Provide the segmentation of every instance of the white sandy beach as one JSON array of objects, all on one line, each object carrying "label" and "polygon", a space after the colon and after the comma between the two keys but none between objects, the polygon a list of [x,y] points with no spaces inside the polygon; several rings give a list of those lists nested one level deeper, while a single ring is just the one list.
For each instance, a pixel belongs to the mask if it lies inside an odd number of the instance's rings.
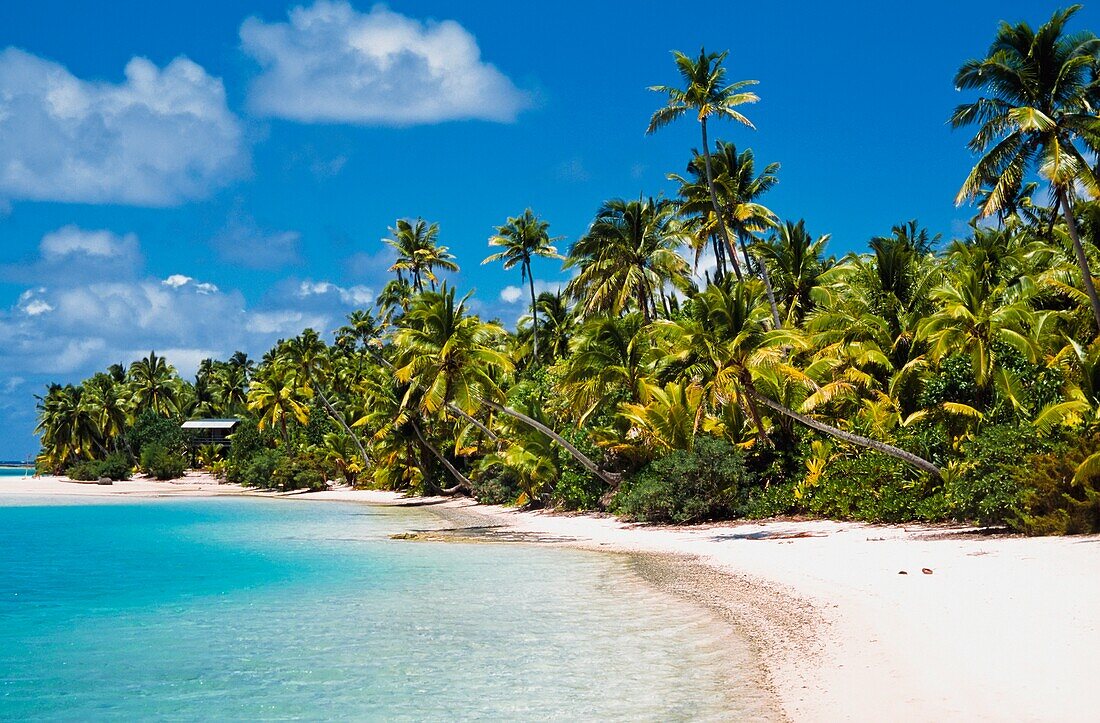
[{"label": "white sandy beach", "polygon": [[[1031,720],[1100,721],[1100,710],[1092,693],[1096,655],[1100,648],[1100,537],[1030,538],[979,536],[958,528],[783,521],[666,528],[629,525],[607,517],[531,513],[455,500],[433,506],[457,524],[502,525],[501,529],[593,549],[689,556],[731,578],[704,596],[692,579],[673,582],[684,594],[724,610],[750,640],[767,667],[771,683],[789,717],[795,720]],[[245,494],[243,489],[195,476],[175,484],[140,480],[104,487],[74,484],[53,478],[0,480],[0,496],[81,495],[88,497]],[[403,501],[394,493],[338,490],[294,497],[393,504]]]}]

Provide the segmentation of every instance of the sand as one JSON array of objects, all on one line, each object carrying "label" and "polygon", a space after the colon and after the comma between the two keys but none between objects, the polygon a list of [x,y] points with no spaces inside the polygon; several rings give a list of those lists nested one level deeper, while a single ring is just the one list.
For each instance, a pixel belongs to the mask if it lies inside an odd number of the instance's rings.
[{"label": "sand", "polygon": [[[1100,639],[1100,536],[1044,538],[981,535],[969,528],[870,525],[816,521],[779,521],[670,528],[630,525],[609,517],[526,512],[458,500],[408,500],[387,492],[336,490],[294,496],[298,498],[356,501],[378,504],[428,504],[455,527],[481,526],[492,537],[659,556],[677,563],[641,567],[641,572],[666,588],[720,611],[753,644],[783,710],[792,720],[934,720],[1075,721],[1100,720],[1100,710],[1092,691]],[[38,480],[0,479],[0,495],[134,496],[246,494],[245,490],[196,476],[175,484],[138,480],[106,487],[77,485],[52,478]]]}]

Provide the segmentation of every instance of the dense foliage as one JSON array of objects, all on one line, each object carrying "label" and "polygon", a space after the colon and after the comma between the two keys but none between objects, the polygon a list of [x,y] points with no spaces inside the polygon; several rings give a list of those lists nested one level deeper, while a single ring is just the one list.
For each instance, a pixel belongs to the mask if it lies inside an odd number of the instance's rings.
[{"label": "dense foliage", "polygon": [[[947,242],[911,219],[869,240],[865,251],[837,257],[829,239],[796,218],[782,219],[761,203],[781,175],[777,162],[757,170],[753,151],[708,138],[709,126],[724,118],[751,125],[742,110],[758,97],[725,77],[725,54],[676,55],[681,85],[655,87],[668,101],[653,115],[650,132],[673,122],[699,121],[702,151],[686,156],[676,198],[609,199],[598,207],[588,231],[559,256],[547,222],[528,209],[493,228],[488,261],[518,272],[531,304],[514,332],[478,317],[444,277],[459,267],[434,222],[400,218],[387,241],[398,257],[373,309],[354,312],[328,343],[312,330],[277,344],[258,363],[239,353],[227,361],[206,360],[193,381],[183,380],[156,354],[71,386],[51,386],[40,400],[41,468],[59,471],[126,454],[154,474],[174,472],[181,454],[237,483],[284,489],[317,489],[333,481],[420,493],[472,494],[488,502],[581,509],[612,508],[638,519],[679,522],[728,517],[806,514],[867,520],[966,520],[1038,533],[1094,531],[1100,526],[1100,313],[1091,270],[1100,260],[1100,185],[1088,160],[1100,147],[1100,40],[1065,30],[1072,8],[1033,31],[1028,25],[1001,25],[987,58],[965,62],[955,80],[960,89],[979,92],[950,117],[954,127],[977,126],[970,148],[978,157],[958,196],[979,210],[967,233]],[[243,419],[228,449],[189,449],[178,429],[182,418],[229,415]],[[563,290],[536,294],[531,264],[559,258],[574,275]]]}]

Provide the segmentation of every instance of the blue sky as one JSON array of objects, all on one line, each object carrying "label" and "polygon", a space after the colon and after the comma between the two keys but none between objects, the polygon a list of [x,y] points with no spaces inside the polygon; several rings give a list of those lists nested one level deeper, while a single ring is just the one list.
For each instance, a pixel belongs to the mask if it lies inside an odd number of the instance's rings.
[{"label": "blue sky", "polygon": [[[784,218],[805,218],[813,234],[832,233],[835,254],[861,249],[869,238],[913,217],[946,237],[960,233],[972,212],[952,202],[971,161],[962,135],[944,122],[961,97],[951,83],[960,62],[983,53],[1000,18],[1041,24],[1058,5],[1049,2],[923,3],[715,3],[687,13],[666,2],[451,3],[414,1],[389,3],[190,2],[5,2],[0,10],[0,447],[0,458],[23,458],[33,452],[34,399],[47,380],[75,381],[102,367],[156,347],[188,374],[202,356],[244,349],[257,356],[275,339],[310,325],[329,331],[382,286],[388,261],[380,240],[397,217],[420,215],[436,222],[462,267],[456,283],[474,289],[480,313],[512,323],[522,310],[506,287],[518,284],[518,276],[480,265],[492,227],[531,205],[567,243],[582,232],[602,199],[673,191],[665,175],[682,171],[699,130],[687,120],[646,138],[645,125],[661,99],[646,86],[676,81],[670,50],[729,49],[730,79],[757,78],[761,102],[746,109],[757,131],[722,124],[713,135],[754,149],[759,163],[781,162],[780,183],[765,202]],[[1085,7],[1074,27],[1100,29],[1100,9]],[[562,277],[555,263],[538,265],[535,277],[551,285]]]}]

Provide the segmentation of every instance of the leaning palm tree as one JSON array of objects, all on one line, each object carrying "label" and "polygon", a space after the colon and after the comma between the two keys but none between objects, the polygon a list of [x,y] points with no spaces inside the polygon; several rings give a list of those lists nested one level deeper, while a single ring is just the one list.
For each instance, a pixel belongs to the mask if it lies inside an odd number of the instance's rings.
[{"label": "leaning palm tree", "polygon": [[561,259],[548,234],[548,223],[539,219],[528,207],[521,216],[507,218],[507,223],[497,228],[497,233],[489,238],[490,246],[503,247],[504,251],[488,256],[482,264],[503,260],[504,270],[510,270],[518,264],[521,268],[521,281],[528,281],[531,301],[533,357],[536,365],[539,359],[538,336],[538,313],[531,264],[532,257],[539,257]]},{"label": "leaning palm tree", "polygon": [[707,54],[702,48],[698,58],[694,59],[678,51],[674,51],[675,61],[685,87],[654,86],[649,89],[669,96],[666,105],[653,114],[647,130],[647,135],[679,118],[690,110],[695,112],[700,123],[707,180],[712,204],[720,233],[730,255],[738,279],[742,277],[735,250],[728,233],[715,188],[707,130],[708,117],[729,118],[749,127],[754,127],[746,117],[735,109],[739,105],[755,102],[760,99],[754,93],[741,91],[747,86],[757,84],[754,79],[725,84],[726,69],[721,65],[729,52]]},{"label": "leaning palm tree", "polygon": [[758,404],[781,416],[851,444],[874,450],[903,461],[936,477],[941,477],[940,470],[932,463],[916,455],[889,444],[840,429],[787,406],[762,392],[758,385],[763,377],[782,375],[799,384],[814,386],[811,378],[785,360],[791,347],[806,347],[806,342],[798,332],[790,329],[768,330],[764,324],[769,311],[752,281],[734,284],[732,290],[713,284],[693,299],[691,316],[680,320],[659,322],[661,330],[670,336],[670,348],[682,350],[669,360],[679,367],[679,377],[682,382],[701,380],[705,394],[721,402],[739,401],[743,396],[761,434],[762,422],[754,406]]},{"label": "leaning palm tree", "polygon": [[1027,174],[1034,168],[1049,182],[1053,202],[1061,207],[1097,327],[1100,328],[1100,302],[1074,217],[1073,200],[1078,188],[1093,198],[1100,196],[1100,183],[1078,145],[1079,141],[1091,155],[1100,150],[1100,121],[1095,112],[1100,86],[1096,70],[1100,54],[1100,39],[1091,33],[1065,34],[1065,24],[1081,8],[1080,4],[1054,13],[1049,21],[1033,31],[1026,23],[1001,24],[985,59],[971,59],[962,65],[954,80],[957,88],[982,89],[989,94],[958,107],[950,118],[954,128],[980,123],[980,127],[968,145],[973,152],[983,154],[960,189],[956,203],[982,196],[981,216],[997,214],[1018,195]]}]

